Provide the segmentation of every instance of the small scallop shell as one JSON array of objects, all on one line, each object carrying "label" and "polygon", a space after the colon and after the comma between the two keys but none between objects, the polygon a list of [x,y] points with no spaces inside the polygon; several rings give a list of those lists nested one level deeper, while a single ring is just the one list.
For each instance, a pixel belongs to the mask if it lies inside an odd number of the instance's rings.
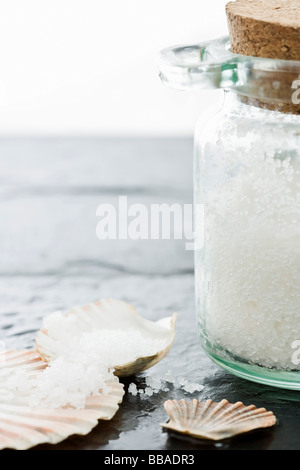
[{"label": "small scallop shell", "polygon": [[42,443],[56,444],[70,436],[76,434],[84,435],[88,433],[98,424],[99,419],[110,420],[117,411],[124,394],[123,386],[118,381],[109,383],[110,393],[87,397],[84,409],[77,409],[67,406],[55,409],[29,406],[30,390],[25,393],[17,390],[12,391],[5,383],[5,376],[1,376],[1,372],[8,372],[19,371],[33,376],[41,373],[48,366],[35,351],[20,350],[18,351],[8,351],[0,354],[0,449],[9,448],[19,450],[24,450]]},{"label": "small scallop shell", "polygon": [[[176,313],[171,317],[167,317],[155,322],[150,321],[141,317],[131,305],[125,302],[111,299],[103,299],[103,300],[80,307],[74,307],[63,316],[67,317],[72,316],[75,321],[62,333],[65,340],[85,332],[104,329],[113,330],[121,329],[123,332],[127,329],[135,329],[147,339],[152,339],[160,342],[161,346],[154,354],[137,357],[131,362],[118,364],[114,364],[115,374],[120,377],[133,375],[141,372],[151,367],[164,358],[170,349],[175,339],[175,329]],[[36,349],[44,360],[49,362],[59,356],[62,339],[61,330],[54,331],[50,334],[45,327],[38,332],[36,339]]]},{"label": "small scallop shell", "polygon": [[272,412],[268,411],[264,408],[258,408],[253,405],[246,406],[241,402],[237,402],[233,404],[224,399],[217,404],[210,399],[204,402],[200,402],[195,399],[189,402],[182,399],[181,401],[171,400],[166,401],[164,405],[166,411],[170,418],[168,422],[160,425],[164,428],[201,439],[207,439],[216,441],[228,438],[260,428],[268,428],[276,424],[276,418]]}]

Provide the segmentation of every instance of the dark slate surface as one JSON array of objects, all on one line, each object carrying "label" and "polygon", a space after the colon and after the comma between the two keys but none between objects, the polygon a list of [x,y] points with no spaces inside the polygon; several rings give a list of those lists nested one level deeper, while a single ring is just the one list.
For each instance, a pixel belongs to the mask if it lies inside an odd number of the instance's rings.
[{"label": "dark slate surface", "polygon": [[[119,195],[127,195],[130,203],[192,203],[192,139],[4,139],[0,140],[1,219],[0,244],[1,248],[0,269],[0,339],[5,341],[7,348],[31,348],[44,315],[56,310],[87,303],[105,297],[119,298],[132,303],[142,315],[152,320],[178,313],[176,342],[164,361],[143,374],[123,381],[126,389],[131,380],[141,387],[145,386],[145,376],[154,375],[163,379],[169,369],[175,376],[203,384],[204,390],[190,395],[176,385],[170,387],[170,391],[143,398],[126,394],[118,412],[110,422],[102,422],[87,436],[70,438],[57,446],[43,445],[36,449],[103,449],[108,450],[153,449],[300,449],[300,394],[251,383],[235,377],[222,370],[207,358],[199,345],[195,325],[193,273],[193,252],[185,250],[184,241],[177,240],[99,241],[96,236],[96,208],[101,203],[117,203]],[[169,398],[178,399],[187,398],[239,401],[266,407],[276,414],[279,424],[272,430],[241,436],[226,442],[215,444],[177,439],[162,430],[159,424],[168,420],[162,404]]]}]

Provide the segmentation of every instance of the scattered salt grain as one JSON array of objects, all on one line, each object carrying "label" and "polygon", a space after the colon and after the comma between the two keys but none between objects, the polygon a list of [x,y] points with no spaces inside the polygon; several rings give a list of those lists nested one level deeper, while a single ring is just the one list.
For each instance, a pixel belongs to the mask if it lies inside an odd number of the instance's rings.
[{"label": "scattered salt grain", "polygon": [[200,384],[195,383],[191,383],[187,382],[184,386],[183,384],[183,390],[187,392],[192,394],[193,393],[197,391],[198,392],[202,391],[204,388],[204,386]]},{"label": "scattered salt grain", "polygon": [[[198,383],[188,382],[188,380],[183,377],[179,377],[178,379],[175,379],[169,370],[166,375],[170,381],[165,380],[153,375],[145,377],[145,381],[146,387],[143,389],[139,389],[135,395],[138,394],[143,398],[152,396],[160,392],[168,392],[169,389],[166,383],[177,383],[185,392],[190,393],[199,392],[203,390],[204,386]],[[132,393],[129,386],[128,392]]]},{"label": "scattered salt grain", "polygon": [[205,387],[201,384],[190,382],[186,379],[182,377],[179,377],[177,380],[178,384],[182,387],[182,389],[188,393],[192,393],[191,394],[197,391],[202,391],[204,388]]},{"label": "scattered salt grain", "polygon": [[155,390],[150,387],[146,387],[144,390],[144,396],[151,397],[155,392]]},{"label": "scattered salt grain", "polygon": [[180,376],[177,380],[178,384],[181,386],[185,386],[187,384],[187,380],[185,378],[181,377]]},{"label": "scattered salt grain", "polygon": [[131,383],[128,388],[128,393],[133,394],[131,395],[136,396],[138,393],[137,386],[133,383]]},{"label": "scattered salt grain", "polygon": [[146,385],[151,388],[158,391],[161,389],[162,382],[161,379],[156,376],[147,376],[146,379]]},{"label": "scattered salt grain", "polygon": [[169,370],[168,370],[165,377],[167,382],[170,383],[175,383],[175,378],[173,376],[171,371]]},{"label": "scattered salt grain", "polygon": [[149,397],[160,392],[165,392],[169,391],[169,388],[164,384],[163,380],[156,376],[147,376],[145,380],[146,384],[146,386],[144,390],[144,396],[148,396]]}]

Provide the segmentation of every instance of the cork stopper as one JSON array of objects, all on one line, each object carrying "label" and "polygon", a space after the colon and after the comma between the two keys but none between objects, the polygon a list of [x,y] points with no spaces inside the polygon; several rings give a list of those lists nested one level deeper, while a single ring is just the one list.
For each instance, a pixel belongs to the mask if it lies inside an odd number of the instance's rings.
[{"label": "cork stopper", "polygon": [[[288,60],[295,61],[300,61],[300,0],[238,0],[230,1],[226,6],[226,11],[232,51],[235,53],[249,56]],[[300,114],[300,106],[296,105],[292,103],[282,103],[279,107],[279,111],[289,113]],[[291,88],[291,84],[293,80],[297,79],[299,74],[287,74],[287,87]],[[261,101],[259,105],[273,109],[278,109],[278,106]]]}]

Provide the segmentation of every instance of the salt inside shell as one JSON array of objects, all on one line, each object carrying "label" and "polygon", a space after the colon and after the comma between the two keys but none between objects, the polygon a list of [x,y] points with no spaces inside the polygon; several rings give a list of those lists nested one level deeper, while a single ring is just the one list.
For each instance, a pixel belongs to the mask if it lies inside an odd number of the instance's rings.
[{"label": "salt inside shell", "polygon": [[[24,450],[42,443],[56,444],[74,434],[86,435],[98,424],[98,420],[103,419],[108,420],[112,418],[118,409],[124,393],[123,387],[116,377],[109,385],[109,392],[105,393],[99,391],[98,395],[86,397],[84,408],[76,409],[68,405],[60,408],[43,407],[39,406],[33,407],[31,403],[32,396],[35,392],[35,379],[43,374],[48,366],[35,351],[19,350],[21,351],[8,351],[0,354],[0,449],[9,448],[20,450]],[[20,381],[21,376],[26,383]]]},{"label": "salt inside shell", "polygon": [[104,300],[81,307],[74,307],[68,313],[57,312],[46,317],[43,328],[36,337],[36,348],[45,361],[49,362],[66,355],[74,345],[89,354],[92,360],[97,361],[109,368],[115,370],[115,374],[119,376],[126,376],[138,373],[154,365],[164,357],[172,346],[175,336],[175,325],[176,315],[153,322],[139,316],[132,306],[124,302],[111,299],[102,299]]}]

